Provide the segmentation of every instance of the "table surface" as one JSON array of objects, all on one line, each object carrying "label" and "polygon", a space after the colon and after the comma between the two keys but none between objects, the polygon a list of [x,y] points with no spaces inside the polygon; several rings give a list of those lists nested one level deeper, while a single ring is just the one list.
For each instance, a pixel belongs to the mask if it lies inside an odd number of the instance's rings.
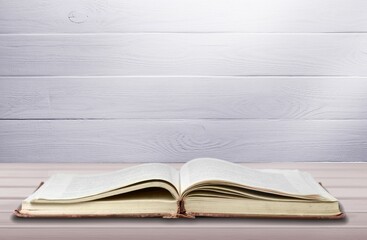
[{"label": "table surface", "polygon": [[[37,240],[48,239],[135,239],[160,239],[164,237],[170,237],[176,239],[222,239],[226,238],[235,239],[270,239],[274,240],[281,239],[331,239],[335,240],[342,239],[367,239],[367,163],[247,163],[243,165],[254,168],[298,169],[308,171],[320,182],[326,187],[329,192],[340,200],[347,217],[342,220],[289,220],[205,218],[189,219],[124,219],[120,218],[108,219],[19,219],[13,216],[13,211],[23,199],[33,192],[40,182],[45,180],[51,175],[58,172],[92,173],[120,169],[125,167],[132,166],[132,164],[56,164],[34,163],[30,164],[0,163],[0,239],[20,239],[24,238]],[[171,164],[179,168],[181,164]]]}]

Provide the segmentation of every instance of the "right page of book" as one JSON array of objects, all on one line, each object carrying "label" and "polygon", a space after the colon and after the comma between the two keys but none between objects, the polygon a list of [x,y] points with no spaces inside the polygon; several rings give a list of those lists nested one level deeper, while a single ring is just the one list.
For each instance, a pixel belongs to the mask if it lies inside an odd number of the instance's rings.
[{"label": "right page of book", "polygon": [[253,169],[237,164],[217,159],[207,158],[198,158],[190,161],[183,165],[180,171],[180,177],[181,193],[188,189],[191,186],[206,181],[220,181],[229,182],[260,189],[268,189],[272,191],[282,192],[294,195],[319,195],[331,200],[337,200],[329,194],[308,174],[297,170],[259,170]]}]

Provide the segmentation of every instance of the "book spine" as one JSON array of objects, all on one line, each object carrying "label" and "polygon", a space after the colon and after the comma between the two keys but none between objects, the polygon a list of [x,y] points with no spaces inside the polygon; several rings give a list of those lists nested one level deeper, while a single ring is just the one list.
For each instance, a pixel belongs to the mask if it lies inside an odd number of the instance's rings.
[{"label": "book spine", "polygon": [[178,202],[178,214],[177,212],[178,218],[195,218],[195,216],[191,214],[188,214],[186,211],[184,204],[184,200],[182,199],[181,198]]},{"label": "book spine", "polygon": [[184,205],[184,200],[182,199],[181,198],[178,202],[178,214],[185,214],[186,212]]}]

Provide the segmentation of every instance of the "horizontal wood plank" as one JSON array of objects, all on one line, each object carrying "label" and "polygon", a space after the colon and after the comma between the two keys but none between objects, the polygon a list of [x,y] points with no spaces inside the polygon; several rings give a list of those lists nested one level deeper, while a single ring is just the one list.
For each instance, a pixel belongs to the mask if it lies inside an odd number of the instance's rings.
[{"label": "horizontal wood plank", "polygon": [[333,161],[337,162],[346,161],[366,161],[367,143],[365,139],[367,132],[367,121],[361,120],[195,120],[133,120],[2,120],[0,126],[0,162],[151,162],[185,162],[196,157],[214,157],[236,162],[255,162],[298,161],[302,162]]},{"label": "horizontal wood plank", "polygon": [[[52,171],[61,170],[92,171],[97,170],[102,171],[115,170],[133,166],[139,164],[139,162],[131,163],[78,163],[74,162],[70,163],[29,163],[23,162],[21,163],[1,163],[1,167],[0,172],[6,172],[10,170],[26,170],[30,171],[39,170]],[[298,169],[307,171],[310,170],[323,170],[326,172],[337,170],[361,170],[365,169],[367,172],[367,164],[363,162],[273,162],[261,163],[248,162],[244,163],[238,163],[244,166],[256,169],[267,169],[271,168],[282,169]],[[178,169],[182,166],[183,163],[171,162],[169,164],[174,167]]]},{"label": "horizontal wood plank", "polygon": [[[99,240],[100,239],[120,239],[124,238],[133,240],[144,239],[156,239],[173,238],[176,240],[194,239],[198,237],[204,237],[208,239],[218,240],[227,238],[232,239],[243,239],[243,236],[251,236],[251,239],[256,240],[268,239],[277,240],[309,239],[318,240],[323,240],[327,239],[340,240],[350,239],[357,240],[364,240],[367,233],[367,228],[353,228],[347,229],[338,225],[332,228],[295,228],[287,229],[275,227],[273,228],[253,228],[239,229],[218,227],[214,228],[203,227],[201,228],[185,228],[181,229],[176,227],[156,228],[147,227],[138,232],[136,228],[130,228],[110,229],[100,228],[97,223],[97,227],[85,229],[86,228],[74,229],[76,228],[66,230],[54,228],[50,229],[34,228],[36,229],[25,229],[21,231],[17,228],[11,228],[1,229],[3,235],[7,236],[7,240],[18,240],[25,236],[33,236],[38,240],[47,240],[51,239],[58,240],[63,240],[68,236],[79,239]],[[226,222],[226,219],[220,222]]]},{"label": "horizontal wood plank", "polygon": [[291,229],[330,228],[328,229],[340,228],[345,229],[358,228],[362,228],[366,226],[366,221],[367,213],[348,213],[348,220],[283,220],[255,219],[226,219],[226,222],[219,218],[198,218],[194,220],[190,219],[168,219],[166,220],[158,219],[99,219],[23,219],[13,218],[11,213],[0,213],[0,229],[2,230],[9,227],[18,228],[24,228],[28,229],[35,228],[43,228],[47,229],[56,228],[68,228],[72,229],[79,228],[89,228],[98,227],[110,229],[114,229],[118,228],[123,229],[142,229],[147,228],[170,229],[200,229],[204,228],[211,229],[220,228],[227,229],[246,229],[257,228],[264,229],[268,228]]},{"label": "horizontal wood plank", "polygon": [[[36,170],[32,171],[19,169],[20,170],[6,170],[0,171],[0,182],[6,182],[8,178],[37,178],[37,179],[50,177],[52,174],[63,172],[61,173],[80,174],[93,174],[100,173],[108,171],[113,171],[118,170],[123,168],[116,168],[112,169],[108,169],[102,170],[103,169],[87,170],[62,170],[58,169],[50,170]],[[363,178],[367,180],[367,171],[364,169],[341,169],[325,171],[324,169],[307,169],[306,171],[312,174],[314,177],[326,179],[327,178],[338,179],[355,179],[353,181],[357,181],[359,180],[363,182]],[[347,170],[352,171],[353,175],[344,176],[344,172]],[[276,164],[272,166],[270,162],[269,168],[275,168],[277,169]]]},{"label": "horizontal wood plank", "polygon": [[194,34],[158,34],[76,35],[0,35],[0,76],[90,76],[139,75],[143,76],[158,75],[193,75],[238,76],[261,75],[320,76],[340,75],[347,76],[367,76],[367,34],[201,34]]},{"label": "horizontal wood plank", "polygon": [[1,187],[0,190],[0,199],[19,199],[23,200],[24,199],[35,191],[37,189],[34,187]]},{"label": "horizontal wood plank", "polygon": [[367,32],[367,18],[364,10],[367,6],[366,0],[313,0],[303,1],[281,0],[194,0],[111,0],[107,1],[89,0],[55,0],[51,1],[33,0],[22,1],[2,0],[0,11],[0,33],[103,33],[126,32],[353,32]]},{"label": "horizontal wood plank", "polygon": [[50,119],[81,118],[156,118],[187,119],[209,118],[278,119],[367,119],[367,78],[325,77],[190,77],[45,77],[32,77],[16,78],[2,77],[0,81],[0,119],[37,119],[46,118]]}]

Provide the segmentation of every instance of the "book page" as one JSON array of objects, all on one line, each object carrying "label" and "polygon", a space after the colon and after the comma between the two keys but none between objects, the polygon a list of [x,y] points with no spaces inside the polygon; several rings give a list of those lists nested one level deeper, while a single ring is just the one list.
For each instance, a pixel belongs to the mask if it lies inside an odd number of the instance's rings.
[{"label": "book page", "polygon": [[299,171],[295,170],[290,170],[285,173],[257,170],[245,167],[241,165],[221,160],[208,158],[201,158],[192,160],[183,165],[180,172],[181,192],[183,192],[193,185],[205,181],[224,181],[247,186],[254,188],[267,189],[294,195],[319,195],[319,191],[305,182],[302,178]]},{"label": "book page", "polygon": [[258,171],[260,171],[268,173],[275,173],[284,175],[288,180],[291,184],[297,188],[302,188],[302,192],[307,192],[315,194],[316,193],[323,197],[333,201],[337,201],[337,199],[327,192],[309,173],[297,170],[289,170],[267,169],[262,169]]},{"label": "book page", "polygon": [[144,181],[153,180],[162,180],[171,183],[178,191],[179,187],[179,172],[174,168],[165,164],[154,163],[150,164],[144,164],[124,169],[117,171],[98,174],[88,175],[58,174],[53,176],[33,194],[27,199],[29,201],[35,199],[62,200],[63,199],[75,199],[98,194],[109,191],[128,186],[129,185]]}]

